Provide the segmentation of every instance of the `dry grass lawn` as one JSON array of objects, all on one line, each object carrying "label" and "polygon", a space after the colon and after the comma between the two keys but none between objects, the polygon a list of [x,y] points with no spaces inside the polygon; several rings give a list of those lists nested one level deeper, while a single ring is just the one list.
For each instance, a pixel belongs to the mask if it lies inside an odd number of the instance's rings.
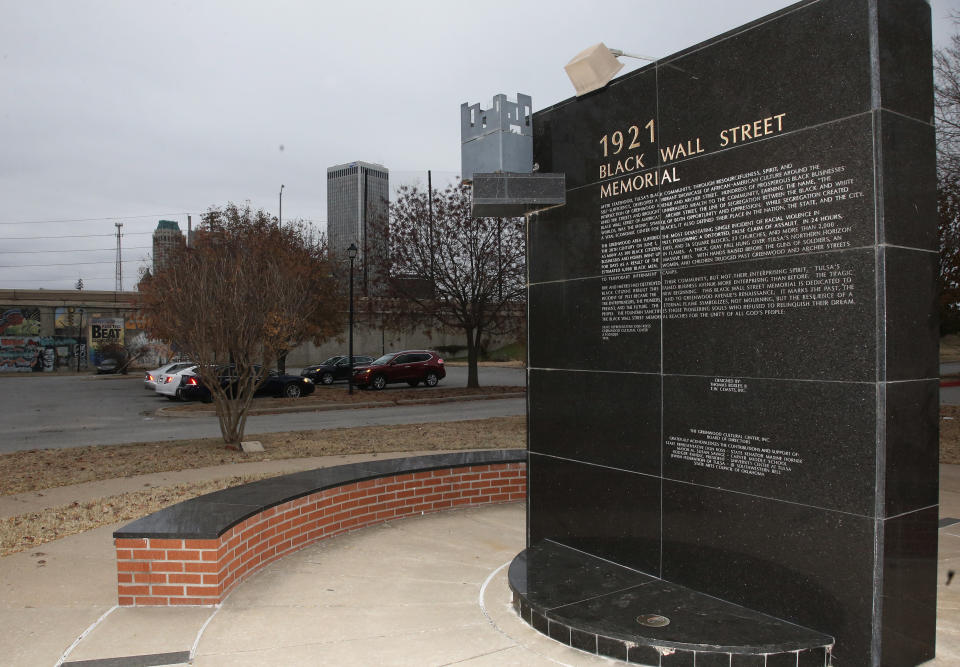
[{"label": "dry grass lawn", "polygon": [[941,337],[940,342],[940,362],[956,362],[960,361],[960,334],[952,334]]},{"label": "dry grass lawn", "polygon": [[218,438],[106,446],[92,446],[63,449],[33,450],[0,455],[0,496],[100,480],[128,477],[144,474],[264,460],[273,460],[319,456],[401,451],[518,448],[525,447],[525,420],[522,416],[460,422],[362,427],[258,435],[254,438],[262,442],[266,451],[258,453],[245,453],[228,447]]},{"label": "dry grass lawn", "polygon": [[[381,426],[261,435],[255,436],[264,444],[265,452],[246,453],[229,448],[219,439],[210,439],[18,452],[0,456],[0,496],[100,480],[129,477],[143,474],[263,460],[274,460],[332,455],[429,450],[520,448],[525,446],[525,419],[520,416],[461,422]],[[0,556],[32,548],[49,541],[104,525],[136,519],[182,500],[264,477],[236,477],[214,481],[150,489],[18,515],[0,521]]]},{"label": "dry grass lawn", "polygon": [[270,475],[248,475],[197,483],[154,488],[111,496],[91,502],[71,504],[23,514],[0,520],[0,557],[34,548],[44,543],[112,523],[134,520],[181,501],[225,488],[262,479]]},{"label": "dry grass lawn", "polygon": [[960,406],[945,405],[940,408],[940,463],[953,464],[960,464]]}]

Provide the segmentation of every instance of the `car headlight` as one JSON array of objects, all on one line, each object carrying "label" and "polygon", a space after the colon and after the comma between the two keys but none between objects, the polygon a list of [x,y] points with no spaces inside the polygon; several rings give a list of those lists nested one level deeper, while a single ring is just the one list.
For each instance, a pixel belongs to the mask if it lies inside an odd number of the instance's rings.
[{"label": "car headlight", "polygon": [[311,384],[314,382],[308,378],[303,378],[303,382],[306,384]]}]

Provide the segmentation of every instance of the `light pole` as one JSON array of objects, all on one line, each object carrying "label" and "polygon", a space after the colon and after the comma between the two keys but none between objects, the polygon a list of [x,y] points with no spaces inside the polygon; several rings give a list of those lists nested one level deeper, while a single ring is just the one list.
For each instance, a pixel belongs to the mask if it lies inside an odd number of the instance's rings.
[{"label": "light pole", "polygon": [[353,289],[354,260],[357,257],[358,251],[356,244],[352,243],[346,251],[350,261],[349,296],[349,334],[348,357],[348,394],[352,395],[353,391],[353,362],[354,358],[353,349],[354,306]]},{"label": "light pole", "polygon": [[284,186],[282,183],[279,193],[279,203],[278,224],[278,228],[282,226],[282,195]]},{"label": "light pole", "polygon": [[80,316],[80,324],[78,334],[78,340],[76,352],[76,372],[79,373],[80,371],[81,356],[86,354],[83,332],[83,322],[84,310],[79,308]]}]

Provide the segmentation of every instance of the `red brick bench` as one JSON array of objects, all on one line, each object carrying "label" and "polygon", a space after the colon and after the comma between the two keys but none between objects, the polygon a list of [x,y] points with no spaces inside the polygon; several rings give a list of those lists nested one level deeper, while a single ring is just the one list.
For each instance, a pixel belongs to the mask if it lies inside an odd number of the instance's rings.
[{"label": "red brick bench", "polygon": [[231,589],[246,577],[271,562],[316,541],[389,520],[446,509],[525,500],[526,488],[526,450],[492,450],[373,461],[295,473],[220,491],[179,503],[126,525],[114,533],[117,558],[118,597],[120,606],[163,605],[212,605],[221,602]]}]

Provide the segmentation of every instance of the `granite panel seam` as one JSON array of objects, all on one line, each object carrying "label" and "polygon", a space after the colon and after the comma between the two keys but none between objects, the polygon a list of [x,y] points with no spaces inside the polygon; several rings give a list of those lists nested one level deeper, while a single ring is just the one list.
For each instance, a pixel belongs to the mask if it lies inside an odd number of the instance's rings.
[{"label": "granite panel seam", "polygon": [[[764,259],[747,258],[728,261],[714,261],[682,266],[662,267],[631,271],[621,271],[585,276],[576,276],[562,279],[528,283],[526,287],[545,285],[563,284],[589,280],[601,280],[605,278],[643,274],[650,275],[666,272],[675,272],[697,270],[706,268],[734,266],[746,264],[756,263]],[[920,252],[938,254],[938,251],[934,251],[911,247],[897,246],[891,244],[871,243],[867,245],[852,246],[840,249],[809,252],[799,252],[777,256],[773,259],[784,260],[811,257],[830,257],[860,251],[868,251],[875,252],[880,248],[898,248]]]},{"label": "granite panel seam", "polygon": [[913,121],[921,125],[932,128],[935,128],[935,123],[925,121],[920,119],[886,107],[881,106],[873,109],[873,111],[877,111],[891,114],[903,119]]},{"label": "granite panel seam", "polygon": [[629,570],[640,575],[661,579],[655,575],[611,560],[602,556],[584,551],[573,546],[563,543],[551,538],[545,538],[542,542],[547,542],[596,560],[624,569]]},{"label": "granite panel seam", "polygon": [[913,514],[920,512],[939,508],[940,504],[936,503],[925,507],[918,508],[904,512],[894,515],[882,517],[876,517],[885,521],[892,520],[904,517]]},{"label": "granite panel seam", "polygon": [[528,373],[533,370],[548,372],[590,373],[603,374],[626,375],[642,375],[659,376],[663,374],[658,371],[635,371],[613,370],[586,369],[584,368],[563,368],[545,367],[529,366],[527,369]]},{"label": "granite panel seam", "polygon": [[707,485],[663,476],[662,480],[693,487],[704,488],[723,493],[729,493],[747,497],[776,502],[813,509],[820,511],[866,519],[871,520],[885,520],[887,517],[867,515],[828,508],[822,506],[781,499],[776,497],[753,494],[721,487]]},{"label": "granite panel seam", "polygon": [[537,451],[528,449],[528,453],[552,459],[564,461],[581,465],[588,465],[593,467],[638,475],[658,480],[662,479],[662,475],[657,475],[630,470],[581,460],[544,453]]}]

